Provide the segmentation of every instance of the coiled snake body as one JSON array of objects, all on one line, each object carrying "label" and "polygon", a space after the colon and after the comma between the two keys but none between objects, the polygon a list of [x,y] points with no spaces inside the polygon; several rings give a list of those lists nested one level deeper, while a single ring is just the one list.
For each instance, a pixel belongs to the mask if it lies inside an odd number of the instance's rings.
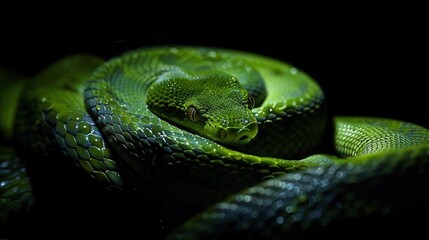
[{"label": "coiled snake body", "polygon": [[[47,155],[60,154],[111,189],[122,189],[127,181],[118,161],[122,161],[159,190],[163,197],[180,201],[200,209],[213,205],[175,230],[169,237],[179,239],[202,239],[228,236],[281,238],[308,229],[321,229],[336,222],[363,216],[387,216],[408,211],[410,203],[386,197],[386,192],[395,196],[407,191],[404,186],[391,187],[398,183],[392,176],[402,177],[424,178],[427,167],[429,133],[427,129],[413,124],[395,120],[363,117],[342,117],[328,118],[322,90],[308,75],[288,64],[266,57],[232,50],[194,47],[154,47],[132,51],[104,63],[97,57],[86,55],[72,56],[59,61],[42,72],[23,89],[16,117],[16,139],[21,149]],[[330,155],[322,154],[320,146],[332,144],[336,152]],[[6,217],[11,211],[3,210]]]}]

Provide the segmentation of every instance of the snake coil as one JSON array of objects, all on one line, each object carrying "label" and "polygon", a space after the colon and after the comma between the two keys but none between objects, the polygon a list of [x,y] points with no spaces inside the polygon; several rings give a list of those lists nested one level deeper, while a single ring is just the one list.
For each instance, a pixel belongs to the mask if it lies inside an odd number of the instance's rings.
[{"label": "snake coil", "polygon": [[[371,216],[385,217],[409,211],[414,204],[423,202],[417,192],[408,191],[409,184],[398,182],[399,178],[409,178],[411,183],[426,179],[429,149],[429,133],[427,129],[411,123],[388,119],[364,117],[327,116],[325,98],[320,86],[307,74],[284,62],[255,54],[224,49],[180,46],[143,48],[129,52],[105,62],[97,57],[89,55],[76,55],[60,60],[42,72],[25,87],[20,98],[15,122],[16,138],[21,149],[48,157],[59,154],[110,189],[122,189],[131,182],[121,166],[128,165],[133,173],[151,184],[162,197],[183,202],[200,210],[211,206],[172,232],[170,239],[215,239],[224,237],[265,238],[279,238],[301,234],[308,230],[322,230],[343,221]],[[315,154],[322,142],[332,143],[335,153]],[[400,202],[395,198],[405,193],[409,195],[409,201]],[[332,125],[333,133],[327,133],[327,125]]]}]

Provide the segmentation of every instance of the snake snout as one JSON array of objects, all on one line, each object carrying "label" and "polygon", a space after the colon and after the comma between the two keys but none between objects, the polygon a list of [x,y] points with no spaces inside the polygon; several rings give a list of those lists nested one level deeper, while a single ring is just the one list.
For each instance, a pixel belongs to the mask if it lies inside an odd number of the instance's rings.
[{"label": "snake snout", "polygon": [[256,123],[251,123],[246,126],[241,128],[232,128],[220,129],[218,133],[219,135],[220,141],[227,144],[234,145],[242,145],[246,144],[255,137],[258,131],[258,127]]}]

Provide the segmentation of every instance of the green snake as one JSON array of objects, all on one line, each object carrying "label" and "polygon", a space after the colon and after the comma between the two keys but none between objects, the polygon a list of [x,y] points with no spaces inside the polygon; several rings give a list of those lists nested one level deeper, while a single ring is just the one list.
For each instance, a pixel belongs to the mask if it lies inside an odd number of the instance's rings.
[{"label": "green snake", "polygon": [[[162,197],[191,206],[201,212],[172,231],[168,237],[172,239],[222,239],[226,237],[261,238],[280,238],[300,234],[309,229],[323,230],[340,221],[368,216],[394,216],[408,211],[418,197],[397,184],[399,178],[426,179],[429,150],[429,132],[426,128],[410,123],[390,119],[363,117],[328,117],[324,93],[319,85],[306,73],[284,62],[260,55],[233,50],[203,47],[161,46],[134,50],[107,61],[91,55],[73,55],[57,61],[17,90],[21,95],[9,93],[16,103],[10,105],[16,113],[9,118],[2,117],[2,130],[5,136],[15,139],[17,152],[35,153],[48,158],[53,156],[63,158],[97,180],[108,189],[124,189],[137,178],[129,178],[129,174],[148,182]],[[4,220],[27,206],[32,191],[21,182],[30,180],[10,149],[1,150],[0,194],[2,205],[0,216]],[[411,200],[403,203],[388,197],[396,197],[407,193]],[[320,146],[333,146],[327,151]],[[32,165],[37,164],[27,160],[24,164]],[[130,171],[121,170],[125,165]]]}]

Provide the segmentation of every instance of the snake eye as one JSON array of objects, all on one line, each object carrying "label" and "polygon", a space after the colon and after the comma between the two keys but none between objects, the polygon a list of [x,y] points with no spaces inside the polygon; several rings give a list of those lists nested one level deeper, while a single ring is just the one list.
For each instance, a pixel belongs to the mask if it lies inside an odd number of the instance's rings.
[{"label": "snake eye", "polygon": [[248,100],[248,107],[250,110],[254,108],[255,106],[255,98],[254,100],[253,96],[249,95]]},{"label": "snake eye", "polygon": [[199,121],[200,120],[200,116],[195,107],[193,106],[189,106],[186,111],[186,115],[189,120],[195,123]]}]

